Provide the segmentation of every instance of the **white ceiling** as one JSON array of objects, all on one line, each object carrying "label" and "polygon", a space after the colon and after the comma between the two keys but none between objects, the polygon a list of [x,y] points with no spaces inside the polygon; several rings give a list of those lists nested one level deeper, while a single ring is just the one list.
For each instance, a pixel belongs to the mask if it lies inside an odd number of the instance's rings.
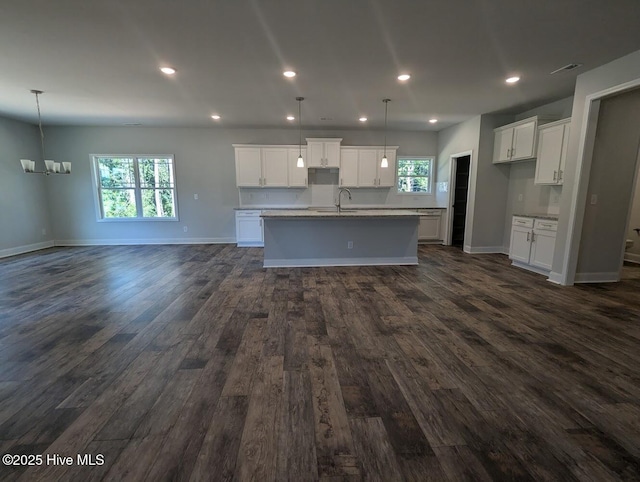
[{"label": "white ceiling", "polygon": [[[36,123],[35,98],[29,89],[45,91],[40,99],[44,125],[117,125],[140,122],[144,125],[255,127],[291,126],[284,116],[297,113],[296,96],[304,96],[302,120],[305,128],[371,128],[383,125],[384,109],[382,98],[389,97],[389,129],[436,130],[486,112],[519,112],[572,94],[577,75],[640,48],[640,8],[635,0],[167,0],[4,0],[0,6],[0,115]],[[553,75],[549,72],[574,61],[583,64],[582,68]],[[523,80],[513,87],[503,83],[506,75],[519,73]],[[157,69],[166,64],[179,70],[173,78],[166,77]],[[299,73],[293,80],[284,79],[282,72],[289,67]],[[395,77],[403,71],[413,75],[405,85]],[[366,127],[357,121],[360,114],[370,117]],[[441,119],[434,127],[426,122],[432,116]],[[222,121],[211,121],[210,114],[221,113]]]}]

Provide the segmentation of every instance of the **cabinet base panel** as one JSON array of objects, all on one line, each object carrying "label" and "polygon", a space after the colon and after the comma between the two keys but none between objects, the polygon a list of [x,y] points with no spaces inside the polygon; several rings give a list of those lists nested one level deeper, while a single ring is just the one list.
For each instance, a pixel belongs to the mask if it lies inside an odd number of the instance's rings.
[{"label": "cabinet base panel", "polygon": [[528,270],[548,277],[550,273],[550,271],[516,261],[512,261],[512,266],[516,266],[516,267]]},{"label": "cabinet base panel", "polygon": [[264,243],[262,242],[238,242],[237,245],[237,247],[264,247]]},{"label": "cabinet base panel", "polygon": [[361,258],[316,258],[294,259],[265,259],[262,267],[269,268],[300,267],[315,267],[338,266],[376,266],[399,265],[418,265],[418,258],[417,257],[400,257],[378,258],[371,258],[367,257]]}]

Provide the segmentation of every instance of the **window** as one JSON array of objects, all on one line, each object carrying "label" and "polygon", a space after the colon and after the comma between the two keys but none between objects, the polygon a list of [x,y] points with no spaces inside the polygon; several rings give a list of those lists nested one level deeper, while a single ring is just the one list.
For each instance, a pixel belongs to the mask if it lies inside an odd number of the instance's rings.
[{"label": "window", "polygon": [[172,156],[93,155],[93,163],[99,218],[103,220],[152,219],[177,220],[177,214],[175,180],[174,161]]},{"label": "window", "polygon": [[415,193],[430,194],[432,191],[432,180],[433,158],[427,157],[399,157],[397,163],[397,189],[398,193]]}]

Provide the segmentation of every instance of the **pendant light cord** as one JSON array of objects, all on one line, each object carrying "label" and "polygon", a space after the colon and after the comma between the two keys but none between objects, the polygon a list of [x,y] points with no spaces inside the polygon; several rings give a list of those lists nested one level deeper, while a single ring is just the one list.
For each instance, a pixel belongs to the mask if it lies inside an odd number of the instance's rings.
[{"label": "pendant light cord", "polygon": [[41,140],[41,145],[42,155],[43,161],[45,158],[44,137],[43,129],[42,128],[41,115],[39,101],[39,94],[38,92],[34,92],[36,99],[38,115],[39,128]]},{"label": "pendant light cord", "polygon": [[385,124],[384,133],[384,157],[386,157],[387,136],[387,115],[388,103],[391,99],[382,99],[385,104],[385,115],[384,126]]},{"label": "pendant light cord", "polygon": [[298,115],[299,123],[299,156],[301,156],[301,103],[302,99],[298,99],[299,109],[299,117]]}]

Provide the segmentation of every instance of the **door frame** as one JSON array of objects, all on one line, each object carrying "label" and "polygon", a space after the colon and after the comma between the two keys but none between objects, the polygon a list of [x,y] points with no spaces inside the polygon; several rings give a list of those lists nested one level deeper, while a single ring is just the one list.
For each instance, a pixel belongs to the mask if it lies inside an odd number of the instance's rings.
[{"label": "door frame", "polygon": [[450,186],[448,200],[447,233],[445,241],[445,245],[452,245],[453,215],[453,209],[455,190],[455,176],[457,169],[457,159],[463,157],[469,156],[469,173],[467,189],[467,205],[465,215],[465,231],[463,245],[463,251],[465,246],[467,246],[467,237],[469,233],[470,224],[469,215],[471,205],[473,201],[469,196],[471,189],[471,177],[473,162],[473,150],[470,150],[450,155],[450,174],[449,172]]},{"label": "door frame", "polygon": [[573,285],[575,281],[585,210],[586,206],[591,166],[593,158],[600,105],[602,100],[607,97],[633,90],[640,87],[640,78],[619,85],[604,89],[586,96],[584,112],[579,136],[577,162],[574,183],[574,188],[571,194],[568,226],[562,262],[562,271],[558,273],[551,271],[549,281],[564,285]]}]

